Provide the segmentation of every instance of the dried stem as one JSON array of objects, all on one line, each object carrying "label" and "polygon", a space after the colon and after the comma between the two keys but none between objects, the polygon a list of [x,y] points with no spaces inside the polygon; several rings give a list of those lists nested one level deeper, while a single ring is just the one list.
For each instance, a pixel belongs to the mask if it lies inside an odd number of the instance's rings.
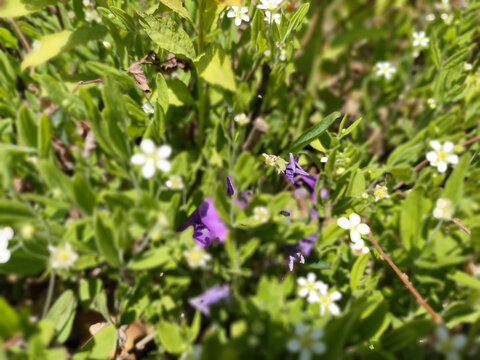
[{"label": "dried stem", "polygon": [[467,146],[479,140],[480,140],[480,135],[476,136],[462,143],[462,146]]},{"label": "dried stem", "polygon": [[95,83],[103,83],[103,79],[102,78],[98,78],[98,79],[89,80],[85,81],[80,81],[76,84],[72,90],[72,93],[76,91],[80,85],[85,85]]},{"label": "dried stem", "polygon": [[401,272],[398,268],[393,262],[384,252],[375,239],[371,232],[368,234],[374,246],[380,254],[381,258],[385,260],[398,276],[420,304],[423,306],[432,317],[434,321],[438,324],[442,324],[443,320],[439,316],[428,304],[418,292],[408,279],[407,275]]},{"label": "dried stem", "polygon": [[31,50],[30,46],[25,37],[23,33],[13,18],[10,18],[10,21],[15,29],[15,30],[19,36],[22,43],[27,52],[30,52]]},{"label": "dried stem", "polygon": [[453,218],[450,220],[466,233],[469,235],[471,235],[471,231],[464,225],[462,224],[458,218]]}]

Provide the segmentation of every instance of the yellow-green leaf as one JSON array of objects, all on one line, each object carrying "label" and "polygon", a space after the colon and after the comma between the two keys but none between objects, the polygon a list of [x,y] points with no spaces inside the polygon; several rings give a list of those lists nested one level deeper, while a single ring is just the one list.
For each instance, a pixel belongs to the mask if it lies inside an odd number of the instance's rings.
[{"label": "yellow-green leaf", "polygon": [[196,65],[199,75],[207,82],[213,85],[217,85],[231,91],[235,91],[236,87],[234,74],[231,65],[230,59],[221,48],[213,44],[207,51],[205,55],[200,58],[196,63]]}]

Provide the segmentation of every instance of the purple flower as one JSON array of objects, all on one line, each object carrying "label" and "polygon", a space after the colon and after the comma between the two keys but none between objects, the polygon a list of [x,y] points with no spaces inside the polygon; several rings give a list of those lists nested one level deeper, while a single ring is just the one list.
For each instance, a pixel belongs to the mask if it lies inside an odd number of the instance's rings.
[{"label": "purple flower", "polygon": [[194,227],[193,239],[195,240],[196,244],[204,248],[210,246],[213,241],[222,242],[226,241],[227,228],[220,218],[214,206],[212,198],[206,198],[190,216],[187,221],[180,225],[177,229],[177,231],[182,231],[190,226]]},{"label": "purple flower", "polygon": [[287,245],[288,255],[287,260],[287,264],[291,272],[293,269],[294,263],[299,263],[304,264],[305,260],[304,256],[308,256],[311,252],[313,248],[313,244],[317,239],[319,233],[315,233],[305,238],[300,240],[297,244],[293,244]]},{"label": "purple flower", "polygon": [[228,174],[227,179],[227,192],[229,196],[233,196],[235,192],[235,190],[230,176]]},{"label": "purple flower", "polygon": [[314,234],[302,239],[298,242],[298,246],[300,250],[303,255],[308,256],[313,248],[313,243],[315,243],[317,239],[318,235],[318,233],[314,233]]},{"label": "purple flower", "polygon": [[210,306],[217,303],[222,300],[230,300],[230,288],[228,284],[225,285],[217,285],[212,287],[208,289],[202,294],[194,298],[189,299],[189,304],[193,307],[201,311],[205,315],[210,315]]},{"label": "purple flower", "polygon": [[305,261],[304,257],[301,252],[296,251],[296,246],[292,246],[290,247],[289,248],[289,252],[288,256],[287,263],[288,266],[290,271],[293,271],[294,263],[297,262],[303,264],[305,263]]},{"label": "purple flower", "polygon": [[320,192],[320,195],[321,199],[325,200],[328,196],[328,190],[326,188],[322,188]]},{"label": "purple flower", "polygon": [[311,175],[304,170],[297,162],[298,156],[295,159],[292,153],[289,153],[290,160],[286,166],[284,173],[284,177],[291,181],[293,185],[298,185],[301,183],[297,180],[295,180],[295,176],[299,175],[301,179],[311,190],[312,194],[312,200],[315,204],[315,197],[314,193],[316,181],[317,181],[318,177],[317,175]]}]

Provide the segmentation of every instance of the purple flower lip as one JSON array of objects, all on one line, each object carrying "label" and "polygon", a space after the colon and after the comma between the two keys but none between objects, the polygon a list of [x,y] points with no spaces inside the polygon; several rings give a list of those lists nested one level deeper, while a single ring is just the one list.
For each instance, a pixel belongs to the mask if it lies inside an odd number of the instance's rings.
[{"label": "purple flower lip", "polygon": [[205,315],[210,315],[210,306],[215,304],[219,302],[224,299],[228,301],[230,300],[230,288],[228,284],[223,285],[216,285],[208,289],[200,295],[196,297],[189,299],[189,304],[200,311]]},{"label": "purple flower lip", "polygon": [[297,162],[298,156],[295,159],[292,153],[289,153],[290,160],[286,166],[284,173],[284,177],[291,181],[293,185],[297,185],[300,183],[295,180],[295,176],[299,175],[304,182],[311,188],[312,192],[315,190],[315,186],[318,176],[316,175],[311,175],[304,170]]},{"label": "purple flower lip", "polygon": [[230,175],[228,175],[227,178],[227,192],[229,196],[233,196],[235,192],[235,191]]},{"label": "purple flower lip", "polygon": [[184,223],[180,225],[177,229],[178,232],[183,231],[190,226],[194,227],[193,239],[195,240],[196,244],[206,249],[214,241],[222,243],[226,240],[227,228],[220,218],[214,206],[212,198],[206,198]]}]

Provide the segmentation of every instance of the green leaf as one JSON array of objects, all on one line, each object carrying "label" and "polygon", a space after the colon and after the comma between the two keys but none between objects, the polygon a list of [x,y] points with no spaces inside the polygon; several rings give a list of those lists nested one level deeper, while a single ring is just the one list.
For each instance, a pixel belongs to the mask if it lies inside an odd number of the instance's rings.
[{"label": "green leaf", "polygon": [[77,172],[73,179],[73,190],[75,202],[76,204],[85,214],[92,215],[95,205],[95,196],[91,187],[90,184],[82,173]]},{"label": "green leaf", "polygon": [[72,358],[72,360],[103,360],[108,358],[110,353],[113,351],[116,339],[116,331],[115,327],[111,325],[107,325],[96,333]]},{"label": "green leaf", "polygon": [[355,291],[358,286],[359,283],[364,271],[367,264],[368,259],[370,255],[368,252],[367,254],[363,254],[360,256],[358,258],[355,262],[352,268],[350,276],[350,285],[353,291]]},{"label": "green leaf", "polygon": [[167,113],[169,105],[168,87],[166,82],[162,74],[158,73],[156,77],[157,93],[157,101],[162,108],[165,114]]},{"label": "green leaf", "polygon": [[194,24],[188,12],[184,7],[181,0],[160,0],[160,2],[183,18],[189,21],[192,25]]},{"label": "green leaf", "polygon": [[59,188],[66,197],[73,202],[75,200],[72,181],[70,177],[65,174],[55,165],[51,163],[47,159],[43,159],[38,162],[38,166],[40,173],[45,181],[51,189]]},{"label": "green leaf", "polygon": [[309,3],[305,3],[299,7],[293,15],[291,19],[286,32],[283,38],[282,42],[285,43],[286,40],[289,35],[299,27],[307,13],[309,9],[310,4]]},{"label": "green leaf", "polygon": [[213,85],[217,85],[231,91],[236,91],[235,77],[231,65],[231,61],[227,54],[217,45],[213,44],[199,60],[195,62],[199,76],[203,78],[207,82]]},{"label": "green leaf", "polygon": [[135,31],[136,31],[136,24],[134,20],[130,15],[120,8],[114,6],[110,6],[109,8],[112,14],[122,22],[128,30]]},{"label": "green leaf", "polygon": [[29,109],[23,104],[19,111],[18,115],[17,122],[19,141],[19,144],[35,148],[37,146],[37,125]]},{"label": "green leaf", "polygon": [[406,249],[409,250],[413,247],[417,247],[417,238],[422,220],[428,205],[423,197],[425,190],[421,187],[415,187],[409,192],[407,197],[403,203],[400,218],[400,232],[403,243]]},{"label": "green leaf", "polygon": [[334,121],[340,117],[340,112],[334,112],[329,115],[321,120],[318,124],[316,124],[310,128],[296,139],[290,146],[287,152],[295,153],[320,136]]},{"label": "green leaf", "polygon": [[357,119],[346,129],[342,129],[344,128],[339,129],[339,134],[341,138],[348,135],[349,134],[359,125],[362,119],[362,117],[361,117]]},{"label": "green leaf", "polygon": [[454,204],[458,204],[463,194],[463,180],[466,175],[469,163],[470,155],[466,154],[461,157],[459,163],[455,167],[452,173],[448,179],[445,186],[442,197],[450,199]]},{"label": "green leaf", "polygon": [[49,5],[53,5],[57,4],[58,0],[2,0],[0,3],[0,17],[11,18],[16,17],[23,16],[28,14],[42,9]]},{"label": "green leaf", "polygon": [[385,334],[381,339],[382,348],[391,352],[395,352],[415,343],[420,339],[430,334],[434,330],[435,324],[431,320],[415,319],[417,320],[412,320],[404,325],[392,331]]},{"label": "green leaf", "polygon": [[91,40],[97,40],[103,38],[107,32],[105,27],[101,25],[94,25],[92,26],[86,26],[78,28],[73,32],[69,30],[65,30],[60,32],[43,36],[39,41],[38,47],[30,51],[25,57],[21,64],[21,70],[23,70],[30,66],[36,66],[62,53],[70,50]]},{"label": "green leaf", "polygon": [[361,169],[355,171],[355,174],[351,177],[347,191],[345,195],[349,197],[353,197],[361,194],[365,192],[365,178]]},{"label": "green leaf", "polygon": [[95,217],[94,224],[94,229],[95,241],[98,249],[100,253],[104,256],[108,263],[114,267],[119,267],[121,263],[120,262],[119,253],[116,246],[114,234],[113,230],[111,226],[106,219],[108,215],[107,213],[97,213]]},{"label": "green leaf", "polygon": [[435,33],[432,33],[431,37],[430,38],[430,51],[433,63],[437,69],[440,69],[441,65],[441,59],[440,50],[438,45],[438,41],[437,37]]},{"label": "green leaf", "polygon": [[181,329],[175,324],[164,321],[160,321],[157,327],[157,332],[161,342],[161,345],[169,352],[175,355],[178,355],[187,350],[188,345],[182,337],[181,334]]},{"label": "green leaf", "polygon": [[166,82],[168,87],[168,97],[169,105],[176,106],[193,105],[195,102],[188,88],[181,80],[177,79],[170,79]]},{"label": "green leaf", "polygon": [[39,129],[37,136],[38,151],[40,157],[47,157],[48,153],[51,148],[51,142],[53,135],[53,131],[51,122],[49,116],[44,112],[40,118]]},{"label": "green leaf", "polygon": [[480,280],[476,278],[461,271],[457,271],[452,274],[447,275],[447,277],[457,283],[457,285],[461,285],[466,286],[470,288],[480,290]]},{"label": "green leaf", "polygon": [[10,31],[5,28],[0,28],[0,43],[2,43],[5,47],[10,48],[15,48],[17,45],[17,40],[10,32]]},{"label": "green leaf", "polygon": [[142,26],[149,37],[161,48],[178,55],[183,55],[192,60],[196,57],[196,54],[191,40],[189,36],[178,23],[168,17],[154,16],[146,14],[139,15],[142,21]]},{"label": "green leaf", "polygon": [[128,267],[133,270],[146,270],[156,268],[161,266],[172,260],[172,256],[169,249],[165,247],[157,248],[143,252],[137,257],[136,257],[129,263]]},{"label": "green leaf", "polygon": [[19,325],[19,317],[17,313],[7,302],[3,297],[0,297],[0,313],[2,314],[0,318],[0,337],[8,338],[14,335],[18,331]]},{"label": "green leaf", "polygon": [[74,294],[72,290],[67,290],[60,296],[51,308],[47,314],[47,318],[53,321],[55,325],[55,331],[57,335],[57,341],[61,343],[65,342],[70,334],[75,316],[77,301]]}]

